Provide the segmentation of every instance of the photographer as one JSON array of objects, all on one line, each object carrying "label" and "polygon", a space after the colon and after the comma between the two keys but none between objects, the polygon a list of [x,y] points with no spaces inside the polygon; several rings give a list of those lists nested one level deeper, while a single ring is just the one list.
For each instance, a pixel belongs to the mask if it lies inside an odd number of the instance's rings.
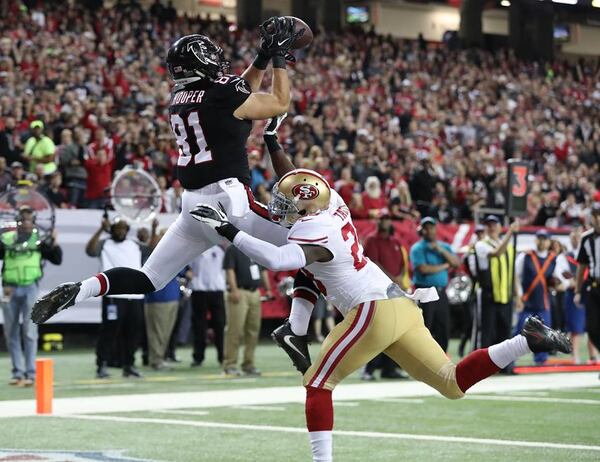
[{"label": "photographer", "polygon": [[[140,335],[143,327],[144,305],[144,296],[140,294],[106,296],[102,298],[102,321],[96,350],[97,360],[97,378],[106,378],[110,376],[107,369],[109,361],[122,367],[124,377],[141,378],[141,374],[134,366],[134,355],[140,339]],[[86,254],[91,257],[99,257],[101,262],[101,271],[105,271],[114,267],[125,267],[140,269],[143,261],[149,255],[150,247],[128,237],[130,227],[124,219],[116,217],[111,223],[105,214],[100,228],[91,238],[86,247]],[[100,239],[103,233],[109,233],[109,237],[105,239]],[[113,351],[118,351],[118,358],[114,357]],[[157,227],[153,226],[153,234]],[[152,235],[151,242],[156,238]]]},{"label": "photographer", "polygon": [[[40,241],[39,231],[35,227],[36,213],[27,205],[23,205],[18,210],[16,230],[3,233],[0,237],[0,256],[3,260],[2,276],[4,296],[10,300],[3,305],[4,325],[4,333],[12,364],[12,376],[8,384],[18,386],[32,386],[35,380],[35,361],[37,350],[38,327],[31,320],[31,310],[38,295],[38,281],[43,277],[43,259],[57,265],[62,263],[62,250],[56,243],[56,235],[54,231],[48,240]],[[20,317],[23,323],[21,328]]]}]

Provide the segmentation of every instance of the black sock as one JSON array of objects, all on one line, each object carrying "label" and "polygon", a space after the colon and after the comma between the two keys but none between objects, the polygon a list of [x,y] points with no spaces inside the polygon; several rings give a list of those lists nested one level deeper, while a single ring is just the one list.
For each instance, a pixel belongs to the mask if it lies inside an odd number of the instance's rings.
[{"label": "black sock", "polygon": [[146,274],[139,270],[123,267],[116,267],[103,272],[109,282],[109,290],[105,295],[138,294],[147,294],[155,291],[156,289]]}]

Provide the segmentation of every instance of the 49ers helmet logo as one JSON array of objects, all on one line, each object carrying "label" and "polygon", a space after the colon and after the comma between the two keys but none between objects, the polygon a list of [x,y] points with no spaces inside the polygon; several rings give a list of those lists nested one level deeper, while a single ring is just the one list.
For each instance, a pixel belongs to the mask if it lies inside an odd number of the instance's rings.
[{"label": "49ers helmet logo", "polygon": [[319,196],[320,193],[318,188],[316,186],[309,184],[298,184],[293,187],[291,191],[294,197],[298,197],[301,200],[310,200],[314,199]]}]

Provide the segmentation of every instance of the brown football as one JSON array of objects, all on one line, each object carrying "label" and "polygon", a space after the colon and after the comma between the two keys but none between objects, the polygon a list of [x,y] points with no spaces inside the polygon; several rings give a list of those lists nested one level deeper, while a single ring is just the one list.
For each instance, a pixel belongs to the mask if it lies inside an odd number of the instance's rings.
[{"label": "brown football", "polygon": [[309,26],[305,22],[299,18],[293,17],[295,20],[295,31],[301,33],[294,42],[291,47],[293,49],[299,49],[304,48],[310,45],[313,40],[313,33]]},{"label": "brown football", "polygon": [[[313,38],[313,34],[310,28],[304,21],[299,18],[291,16],[286,16],[295,19],[295,32],[300,32],[300,34],[291,46],[291,49],[298,49],[306,47],[312,42]],[[267,26],[267,31],[271,32],[269,26]]]}]

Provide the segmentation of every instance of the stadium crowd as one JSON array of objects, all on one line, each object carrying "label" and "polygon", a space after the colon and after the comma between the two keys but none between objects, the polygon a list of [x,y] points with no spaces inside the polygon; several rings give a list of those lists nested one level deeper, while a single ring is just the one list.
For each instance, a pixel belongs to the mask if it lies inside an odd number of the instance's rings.
[{"label": "stadium crowd", "polygon": [[[290,68],[294,104],[279,137],[297,165],[320,171],[351,205],[356,218],[373,218],[389,213],[397,219],[433,216],[444,223],[470,220],[478,207],[503,207],[507,158],[522,158],[532,161],[534,179],[526,224],[554,226],[584,221],[592,202],[600,200],[600,68],[597,63],[556,61],[544,65],[519,61],[509,51],[453,51],[444,45],[393,38],[356,30],[339,33],[320,32],[309,49],[297,52],[298,63]],[[235,73],[240,73],[254,56],[258,33],[237,29],[222,19],[178,17],[174,9],[156,2],[146,11],[133,2],[97,13],[68,3],[0,0],[0,156],[0,188],[25,177],[38,183],[58,207],[103,207],[113,173],[127,165],[140,165],[157,178],[165,199],[164,211],[177,211],[181,188],[173,173],[178,154],[167,119],[170,83],[163,61],[166,48],[178,36],[199,31],[222,45]],[[253,185],[259,199],[267,200],[271,176],[263,150],[261,124],[256,124],[248,145]]]}]

